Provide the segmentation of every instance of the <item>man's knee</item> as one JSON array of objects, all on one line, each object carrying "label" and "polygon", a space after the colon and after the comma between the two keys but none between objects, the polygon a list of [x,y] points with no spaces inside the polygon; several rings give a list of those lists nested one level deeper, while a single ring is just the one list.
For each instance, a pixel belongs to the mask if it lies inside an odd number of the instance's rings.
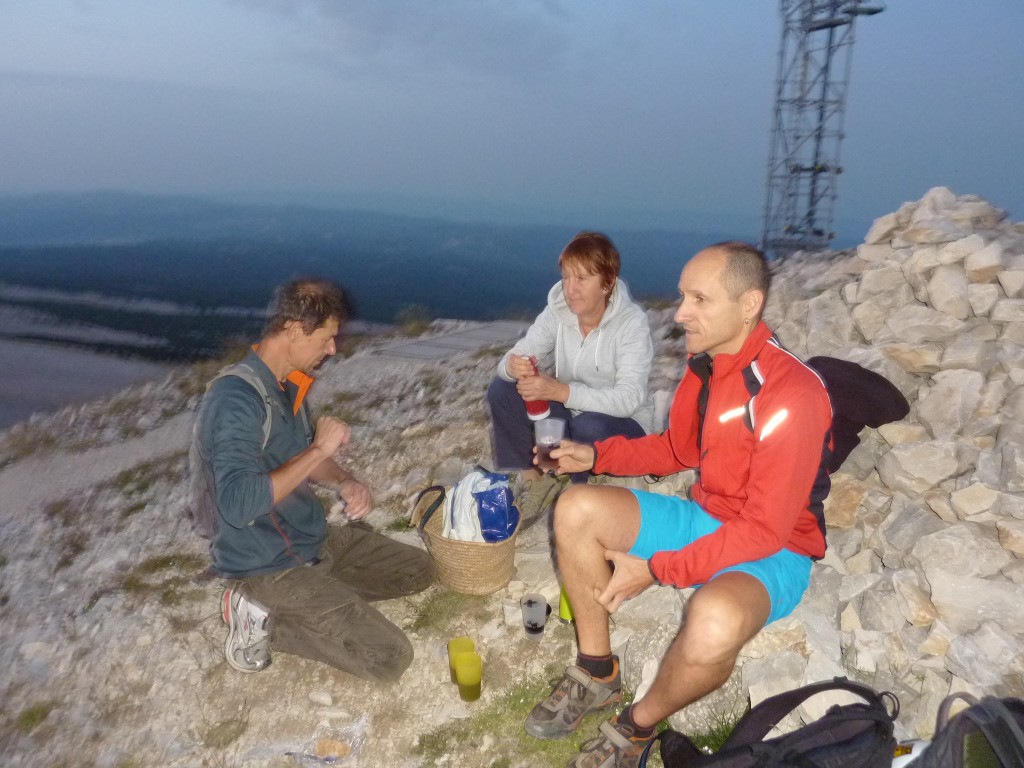
[{"label": "man's knee", "polygon": [[553,525],[556,542],[584,541],[592,539],[617,550],[626,551],[635,540],[639,529],[639,509],[634,495],[626,489],[610,486],[580,484],[570,486],[559,496],[554,512]]},{"label": "man's knee", "polygon": [[747,602],[731,598],[731,594],[723,590],[708,590],[705,586],[697,590],[687,604],[683,627],[680,634],[687,654],[692,656],[691,661],[698,663],[715,663],[736,656],[744,645],[765,625],[760,617],[752,615]]},{"label": "man's knee", "polygon": [[554,512],[554,526],[556,537],[562,532],[569,533],[586,526],[591,517],[588,513],[593,511],[596,503],[595,496],[600,496],[601,487],[585,485],[570,485],[558,497]]},{"label": "man's knee", "polygon": [[389,682],[398,680],[412,663],[414,656],[414,651],[411,643],[403,633],[401,636],[395,636],[392,643],[382,648],[378,648],[369,654],[365,660],[365,677],[374,681]]}]

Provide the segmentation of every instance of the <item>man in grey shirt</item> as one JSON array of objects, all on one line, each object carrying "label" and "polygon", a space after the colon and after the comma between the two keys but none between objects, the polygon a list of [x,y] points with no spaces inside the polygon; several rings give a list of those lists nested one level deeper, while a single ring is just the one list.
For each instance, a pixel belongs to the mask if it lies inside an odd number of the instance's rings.
[{"label": "man in grey shirt", "polygon": [[[302,279],[285,284],[276,291],[262,338],[240,365],[246,371],[216,378],[202,402],[195,437],[216,510],[215,531],[211,542],[212,572],[231,581],[223,596],[222,615],[229,628],[225,649],[229,664],[240,671],[255,672],[270,664],[270,649],[315,659],[370,680],[397,680],[413,660],[413,648],[403,632],[369,604],[373,601],[418,593],[432,582],[432,562],[426,552],[380,535],[360,521],[371,509],[371,492],[333,458],[350,441],[350,426],[337,419],[322,415],[311,428],[305,396],[312,382],[311,371],[336,352],[335,339],[348,313],[341,287],[327,281]],[[323,507],[312,488],[312,483],[334,490],[346,504],[347,525],[328,526]]]}]

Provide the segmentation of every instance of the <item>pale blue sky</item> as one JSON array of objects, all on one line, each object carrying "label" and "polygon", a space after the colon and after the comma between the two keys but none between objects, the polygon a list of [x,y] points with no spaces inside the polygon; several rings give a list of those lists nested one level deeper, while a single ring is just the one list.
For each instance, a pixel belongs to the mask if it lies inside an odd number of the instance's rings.
[{"label": "pale blue sky", "polygon": [[[455,216],[613,227],[647,224],[673,226],[682,210],[699,211],[759,231],[780,31],[778,3],[768,0],[261,0],[0,0],[0,193],[99,189],[201,195],[227,200],[285,201]],[[937,185],[982,197],[1024,219],[1024,3],[1019,0],[903,0],[857,25],[836,216],[861,236],[872,220]]]}]

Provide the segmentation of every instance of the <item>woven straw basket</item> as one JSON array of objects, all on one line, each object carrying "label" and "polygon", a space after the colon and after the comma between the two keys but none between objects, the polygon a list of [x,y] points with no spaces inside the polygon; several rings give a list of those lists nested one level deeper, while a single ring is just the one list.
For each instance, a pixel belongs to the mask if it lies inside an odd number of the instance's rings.
[{"label": "woven straw basket", "polygon": [[446,490],[441,486],[431,486],[418,495],[411,518],[411,523],[417,526],[434,561],[438,580],[444,587],[459,593],[475,595],[489,595],[506,586],[510,581],[514,572],[515,541],[519,530],[519,525],[510,537],[498,543],[465,542],[446,538],[442,535],[443,527],[443,504]]}]

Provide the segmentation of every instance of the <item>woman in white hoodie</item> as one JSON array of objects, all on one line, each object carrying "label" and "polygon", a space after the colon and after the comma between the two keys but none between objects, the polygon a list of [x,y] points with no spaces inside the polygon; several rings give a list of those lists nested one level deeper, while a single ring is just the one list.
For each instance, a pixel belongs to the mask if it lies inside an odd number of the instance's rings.
[{"label": "woman in white hoodie", "polygon": [[[563,278],[549,290],[547,305],[523,337],[500,361],[496,377],[488,389],[496,466],[501,471],[519,470],[527,483],[539,476],[533,466],[533,425],[526,413],[525,400],[543,400],[549,403],[551,416],[566,419],[566,438],[589,444],[613,435],[640,437],[652,429],[654,410],[648,382],[654,350],[645,310],[631,299],[626,285],[620,278],[620,257],[611,240],[601,233],[581,232],[570,241],[558,259]],[[573,482],[586,482],[588,472],[572,476]]]}]

